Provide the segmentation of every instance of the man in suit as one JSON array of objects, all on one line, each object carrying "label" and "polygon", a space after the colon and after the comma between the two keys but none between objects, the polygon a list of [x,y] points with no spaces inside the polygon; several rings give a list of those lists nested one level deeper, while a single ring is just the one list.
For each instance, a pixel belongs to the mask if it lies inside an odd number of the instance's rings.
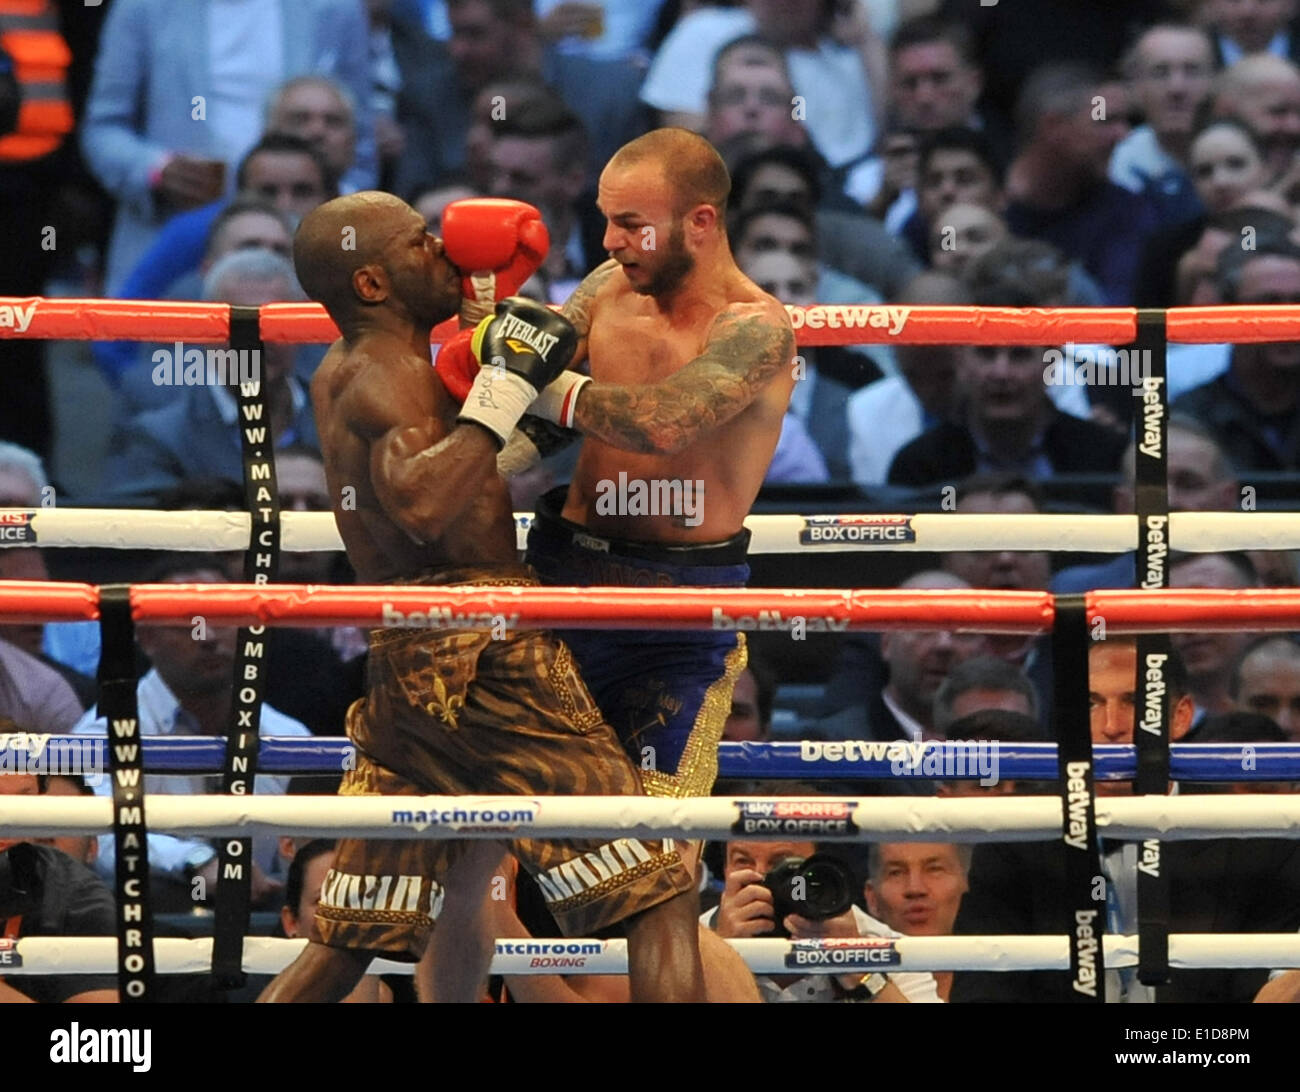
[{"label": "man in suit", "polygon": [[[237,391],[240,375],[220,377],[198,369],[178,375],[181,363],[154,354],[153,381],[172,388],[165,405],[142,412],[120,427],[104,472],[103,491],[117,499],[155,496],[184,479],[202,477],[242,480]],[[301,295],[291,265],[272,251],[253,249],[231,253],[213,265],[204,283],[204,299],[246,306],[299,299]],[[262,348],[257,367],[267,405],[267,424],[277,448],[300,445],[315,449],[319,443],[309,400],[294,374],[295,346],[271,342]],[[197,350],[192,345],[184,355]],[[183,385],[173,387],[179,377]]]},{"label": "man in suit", "polygon": [[[1300,470],[1300,349],[1293,340],[1273,343],[1233,345],[1227,372],[1175,399],[1173,408],[1202,422],[1236,469],[1244,471]],[[1300,247],[1287,238],[1266,241],[1250,251],[1231,245],[1219,257],[1215,280],[1225,304],[1263,305],[1300,302]]]},{"label": "man in suit", "polygon": [[[816,736],[827,739],[922,740],[943,738],[934,721],[934,698],[953,667],[987,651],[986,635],[945,630],[919,631],[898,630],[877,634],[850,634],[843,639],[840,660],[826,693],[827,707],[834,711],[817,723]],[[955,575],[937,570],[917,573],[900,583],[899,589],[967,589],[971,586]]]},{"label": "man in suit", "polygon": [[396,191],[406,193],[464,167],[466,139],[471,123],[471,103],[487,83],[509,77],[538,76],[551,87],[580,119],[591,140],[586,163],[592,179],[619,147],[648,128],[646,113],[637,98],[643,74],[638,66],[545,49],[539,34],[531,0],[448,0],[446,8],[452,34],[446,44],[432,40],[403,10],[394,9],[394,51],[403,79],[397,102],[397,119],[405,128],[406,144],[397,168]]},{"label": "man in suit", "polygon": [[[965,397],[965,413],[960,421],[942,421],[901,448],[889,469],[889,484],[918,488],[958,482],[977,472],[995,471],[1021,475],[1034,481],[1065,473],[1108,474],[1118,471],[1125,444],[1123,435],[1060,411],[1048,397],[1049,346],[962,346],[958,354],[957,381]],[[1042,307],[1059,305],[1067,278],[1062,268],[1046,271],[1020,257],[1022,249],[1040,244],[1010,238],[997,245],[973,264],[967,279],[975,305],[999,307]]]},{"label": "man in suit", "polygon": [[180,5],[170,0],[115,0],[105,20],[82,132],[82,147],[93,174],[119,202],[105,276],[109,293],[113,293],[144,252],[158,227],[173,213],[200,206],[232,192],[233,168],[262,133],[267,98],[276,87],[292,77],[310,74],[331,76],[350,91],[356,108],[358,173],[350,180],[356,189],[374,185],[375,153],[368,107],[370,81],[365,18],[357,0],[198,0]]},{"label": "man in suit", "polygon": [[[1283,839],[1217,840],[1163,842],[1160,856],[1169,880],[1170,933],[1290,932],[1300,927],[1300,844]],[[977,845],[971,865],[969,890],[963,900],[954,929],[956,935],[1037,934],[1066,933],[1070,915],[1064,884],[1065,864],[1059,842]],[[1133,742],[1137,644],[1130,638],[1093,643],[1089,659],[1091,728],[1094,743]],[[1265,981],[1267,970],[1173,970],[1168,986],[1144,987],[1128,969],[1106,971],[1106,1001],[1249,1002]],[[1058,971],[1008,972],[957,972],[950,997],[954,1003],[999,1001],[1054,1002],[1070,999],[1070,976]],[[1115,932],[1136,933],[1136,845],[1103,841],[1102,867],[1107,881],[1107,915]],[[1170,734],[1175,741],[1185,736],[1194,714],[1182,667],[1171,657],[1166,674],[1172,699]],[[1128,791],[1123,782],[1100,782],[1098,795],[1114,795]]]},{"label": "man in suit", "polygon": [[1200,13],[1213,37],[1216,63],[1221,67],[1228,67],[1246,55],[1266,53],[1283,59],[1300,60],[1300,37],[1295,28],[1297,10],[1295,0],[1268,0],[1262,3],[1242,3],[1237,0],[1206,0]]}]

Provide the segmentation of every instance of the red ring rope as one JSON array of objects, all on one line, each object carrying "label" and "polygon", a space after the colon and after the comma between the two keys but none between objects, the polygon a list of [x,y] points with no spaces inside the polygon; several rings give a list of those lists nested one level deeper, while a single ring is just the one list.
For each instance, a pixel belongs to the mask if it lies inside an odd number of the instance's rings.
[{"label": "red ring rope", "polygon": [[[1054,625],[1053,597],[1048,592],[866,589],[547,588],[543,587],[357,586],[143,584],[131,586],[132,615],[139,624],[190,625],[197,613],[212,625],[288,624],[385,626],[385,607],[403,615],[436,607],[462,616],[461,627],[488,628],[491,616],[504,615],[511,626],[670,629],[721,629],[716,610],[732,625],[738,617],[754,618],[762,629],[786,629],[799,617],[807,633],[835,630],[948,629],[982,632],[1040,633]],[[1236,590],[1176,589],[1161,591],[1099,591],[1087,595],[1089,624],[1103,620],[1108,634],[1182,630],[1286,630],[1300,628],[1300,589]],[[0,619],[21,623],[97,619],[99,591],[95,585],[29,581],[0,583]],[[438,626],[426,620],[415,626]]]},{"label": "red ring rope", "polygon": [[[814,305],[788,308],[800,344],[813,346],[882,343],[917,344],[1063,344],[1068,341],[1120,345],[1132,342],[1136,336],[1136,308],[1071,308],[1027,309],[886,305]],[[122,340],[222,342],[228,339],[229,308],[227,304],[121,300],[18,298],[0,297],[0,336],[72,340]],[[1177,307],[1166,311],[1169,341],[1189,343],[1300,341],[1300,305]],[[320,305],[313,303],[273,303],[261,307],[260,336],[267,342],[331,342],[339,333]],[[35,306],[22,332],[11,313],[5,322],[5,310]],[[433,341],[441,341],[456,330],[454,320],[435,328]],[[903,310],[907,319],[900,325],[896,317]]]}]

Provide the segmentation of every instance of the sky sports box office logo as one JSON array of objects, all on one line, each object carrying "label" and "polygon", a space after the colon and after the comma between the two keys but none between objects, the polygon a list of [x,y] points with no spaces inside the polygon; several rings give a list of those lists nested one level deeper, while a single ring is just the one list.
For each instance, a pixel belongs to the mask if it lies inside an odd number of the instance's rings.
[{"label": "sky sports box office logo", "polygon": [[817,545],[834,545],[863,542],[889,544],[913,543],[917,540],[910,516],[810,516],[803,519],[804,526],[799,533],[799,543],[804,546]]}]

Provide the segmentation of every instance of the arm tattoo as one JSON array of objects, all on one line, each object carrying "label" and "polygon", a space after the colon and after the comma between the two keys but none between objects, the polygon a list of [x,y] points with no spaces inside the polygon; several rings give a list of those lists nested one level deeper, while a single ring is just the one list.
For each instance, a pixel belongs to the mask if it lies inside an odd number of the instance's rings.
[{"label": "arm tattoo", "polygon": [[611,259],[590,273],[581,283],[561,309],[561,313],[576,327],[580,338],[586,338],[591,329],[591,314],[595,296],[618,267],[618,263]]},{"label": "arm tattoo", "polygon": [[783,315],[778,319],[771,308],[744,304],[724,310],[715,321],[703,353],[660,384],[627,386],[592,384],[580,395],[575,422],[581,431],[621,449],[645,453],[676,453],[741,413],[792,358],[795,337]]}]

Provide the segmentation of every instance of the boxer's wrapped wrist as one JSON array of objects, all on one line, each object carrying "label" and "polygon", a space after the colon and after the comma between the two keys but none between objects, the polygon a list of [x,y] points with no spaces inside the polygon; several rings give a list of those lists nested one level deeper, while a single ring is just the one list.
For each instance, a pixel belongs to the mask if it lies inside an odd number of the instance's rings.
[{"label": "boxer's wrapped wrist", "polygon": [[472,273],[463,279],[472,290],[472,295],[467,291],[462,297],[459,315],[463,326],[475,326],[484,319],[494,314],[496,299],[496,278],[494,273]]},{"label": "boxer's wrapped wrist", "polygon": [[529,415],[537,417],[566,429],[572,429],[579,394],[583,386],[592,381],[589,377],[573,371],[564,371],[541,391],[528,411]]},{"label": "boxer's wrapped wrist", "polygon": [[522,429],[516,429],[511,435],[497,457],[497,472],[504,477],[509,478],[529,471],[542,461],[543,455],[531,438]]},{"label": "boxer's wrapped wrist", "polygon": [[484,366],[479,372],[457,417],[457,421],[471,421],[485,428],[496,436],[503,448],[523,415],[536,398],[538,392],[534,386],[521,376],[502,367]]},{"label": "boxer's wrapped wrist", "polygon": [[581,435],[575,431],[561,428],[555,424],[535,416],[531,408],[520,421],[498,458],[498,470],[503,476],[511,477],[531,469],[544,459],[570,446],[581,439]]}]

